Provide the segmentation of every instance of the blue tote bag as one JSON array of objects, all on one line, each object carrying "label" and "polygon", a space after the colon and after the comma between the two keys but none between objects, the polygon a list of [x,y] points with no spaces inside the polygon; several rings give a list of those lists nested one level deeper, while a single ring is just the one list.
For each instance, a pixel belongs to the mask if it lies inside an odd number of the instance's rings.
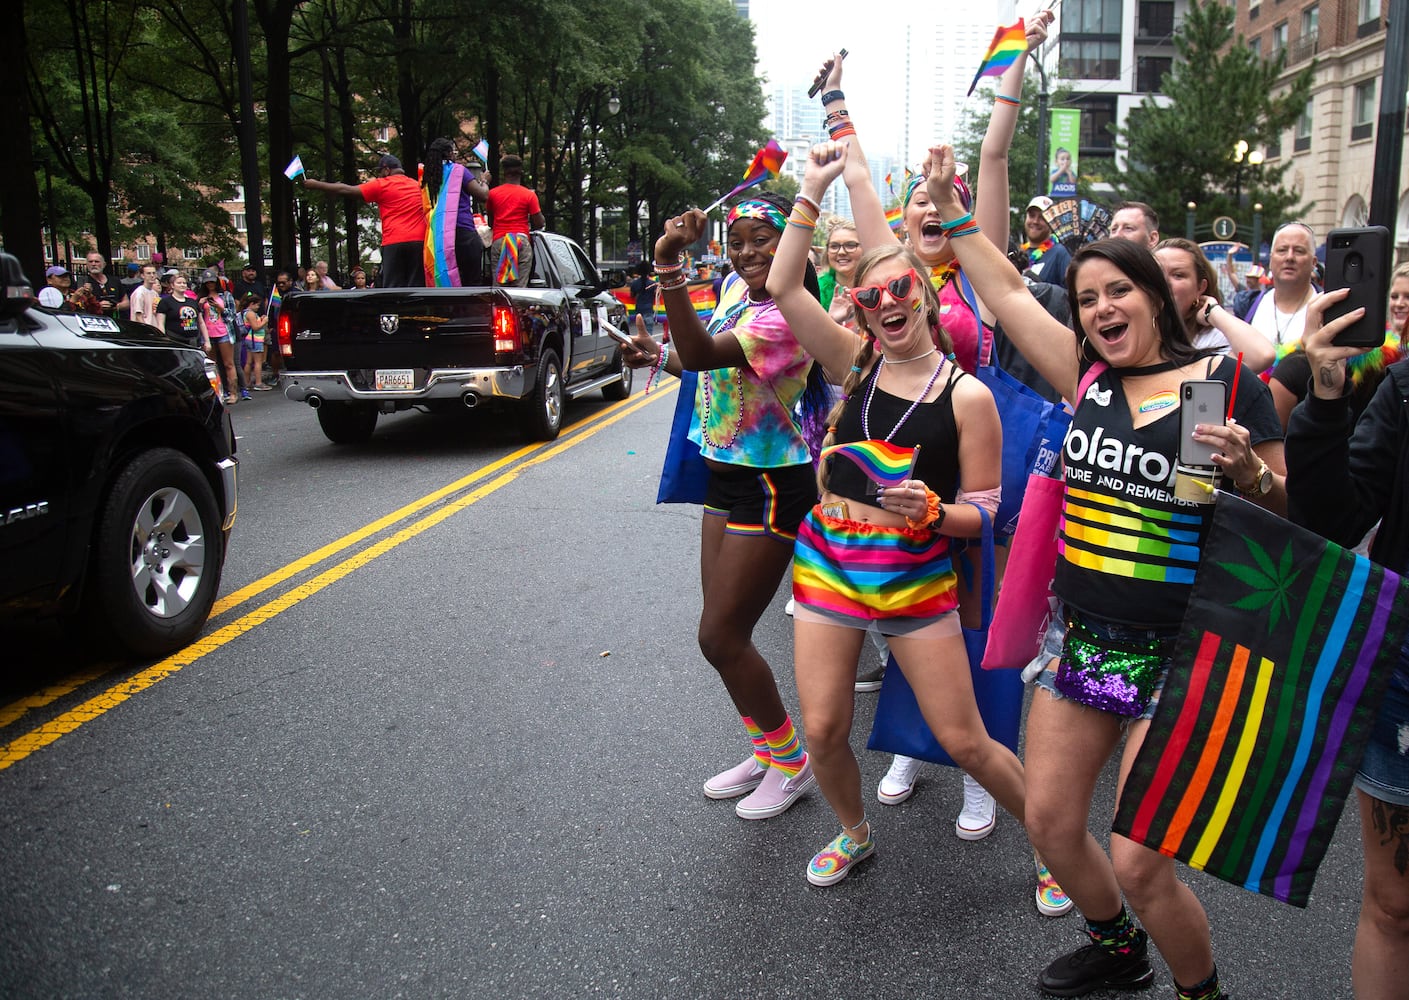
[{"label": "blue tote bag", "polygon": [[679,389],[658,490],[657,503],[679,503],[704,504],[710,473],[697,445],[689,439],[688,432],[693,414],[698,374],[693,371],[684,371],[681,376]]}]

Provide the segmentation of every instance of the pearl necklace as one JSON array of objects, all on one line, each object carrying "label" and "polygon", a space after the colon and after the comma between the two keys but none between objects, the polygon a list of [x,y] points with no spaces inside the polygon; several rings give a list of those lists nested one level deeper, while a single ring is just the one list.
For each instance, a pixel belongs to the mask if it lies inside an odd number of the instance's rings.
[{"label": "pearl necklace", "polygon": [[933,347],[931,349],[921,354],[906,358],[896,359],[892,359],[882,353],[882,358],[885,363],[893,366],[908,363],[926,358],[937,353],[937,348]]},{"label": "pearl necklace", "polygon": [[[946,359],[943,355],[923,392],[918,396],[883,440],[887,443],[915,411],[920,403],[931,391],[945,365]],[[863,433],[867,440],[874,440],[869,427],[869,411],[881,368],[887,363],[883,354],[879,363],[875,366],[864,403],[862,413],[862,423]]]}]

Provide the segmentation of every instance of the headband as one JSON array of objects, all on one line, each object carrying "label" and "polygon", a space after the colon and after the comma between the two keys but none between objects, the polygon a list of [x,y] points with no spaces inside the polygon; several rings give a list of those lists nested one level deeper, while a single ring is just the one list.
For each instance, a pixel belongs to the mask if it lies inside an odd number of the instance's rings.
[{"label": "headband", "polygon": [[785,230],[788,220],[781,210],[770,202],[759,199],[751,199],[740,202],[731,208],[727,216],[726,228],[731,228],[734,223],[741,219],[752,219],[764,222],[781,233]]},{"label": "headband", "polygon": [[[965,211],[971,211],[973,202],[972,194],[962,175],[956,174],[953,182]],[[916,190],[923,184],[927,182],[927,178],[923,175],[914,175],[908,181],[902,202],[903,206],[907,207]]]}]

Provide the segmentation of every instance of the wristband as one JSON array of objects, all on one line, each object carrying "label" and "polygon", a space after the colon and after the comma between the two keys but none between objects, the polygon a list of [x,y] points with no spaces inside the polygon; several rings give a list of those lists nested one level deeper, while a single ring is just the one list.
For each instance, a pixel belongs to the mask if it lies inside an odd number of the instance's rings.
[{"label": "wristband", "polygon": [[963,215],[953,220],[949,221],[940,220],[940,229],[946,233],[951,231],[960,229],[974,221],[973,212],[968,212]]},{"label": "wristband", "polygon": [[821,102],[824,106],[833,102],[845,100],[844,94],[840,89],[825,92],[821,96]]},{"label": "wristband", "polygon": [[1210,325],[1210,319],[1213,309],[1220,306],[1220,303],[1215,301],[1207,305],[1203,311],[1202,320],[1205,326]]},{"label": "wristband", "polygon": [[1020,102],[1019,98],[1008,96],[998,92],[995,96],[995,100],[1000,103],[1011,106],[1020,106]]}]

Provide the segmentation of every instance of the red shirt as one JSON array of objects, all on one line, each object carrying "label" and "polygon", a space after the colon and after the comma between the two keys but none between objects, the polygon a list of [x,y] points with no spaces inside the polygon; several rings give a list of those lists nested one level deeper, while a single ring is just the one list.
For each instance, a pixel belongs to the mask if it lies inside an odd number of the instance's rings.
[{"label": "red shirt", "polygon": [[504,183],[490,189],[487,201],[488,211],[492,218],[492,239],[498,239],[509,233],[530,233],[530,216],[542,212],[535,191],[518,183]]},{"label": "red shirt", "polygon": [[382,230],[382,244],[387,245],[408,242],[422,242],[425,236],[426,226],[422,205],[420,186],[415,180],[404,174],[393,174],[372,180],[359,186],[365,202],[378,204]]}]

